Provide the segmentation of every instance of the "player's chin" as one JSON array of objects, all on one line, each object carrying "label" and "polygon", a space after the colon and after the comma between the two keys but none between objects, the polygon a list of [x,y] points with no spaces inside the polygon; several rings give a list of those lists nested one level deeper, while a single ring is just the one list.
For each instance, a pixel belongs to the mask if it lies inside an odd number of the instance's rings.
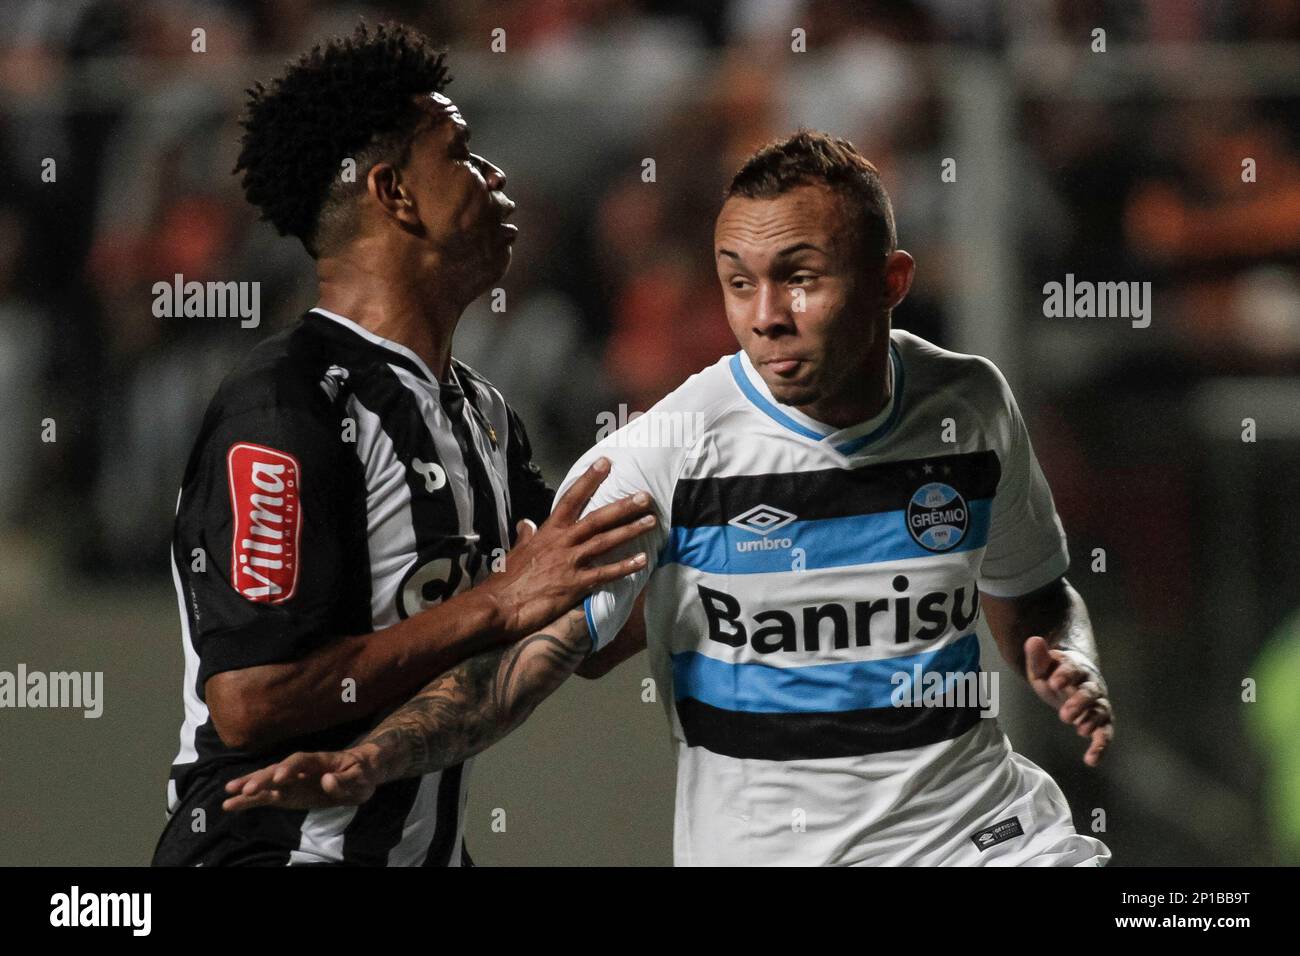
[{"label": "player's chin", "polygon": [[508,244],[499,251],[498,256],[499,270],[498,279],[502,278],[507,273],[513,258],[513,250]]},{"label": "player's chin", "polygon": [[489,249],[485,258],[490,265],[487,271],[491,273],[489,286],[494,285],[502,279],[508,271],[512,261],[513,251],[511,242],[498,240]]},{"label": "player's chin", "polygon": [[767,384],[774,398],[781,404],[793,406],[804,406],[813,404],[820,397],[820,391],[814,382],[808,381],[765,378]]}]

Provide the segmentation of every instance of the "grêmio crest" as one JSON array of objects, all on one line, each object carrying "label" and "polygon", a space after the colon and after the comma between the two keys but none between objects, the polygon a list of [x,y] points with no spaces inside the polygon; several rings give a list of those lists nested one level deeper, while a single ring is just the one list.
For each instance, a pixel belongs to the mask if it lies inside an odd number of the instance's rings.
[{"label": "gr\u00eamio crest", "polygon": [[969,527],[969,512],[966,501],[956,489],[946,483],[932,482],[921,486],[910,498],[906,511],[906,523],[910,535],[921,547],[932,552],[944,552],[952,550],[964,539]]}]

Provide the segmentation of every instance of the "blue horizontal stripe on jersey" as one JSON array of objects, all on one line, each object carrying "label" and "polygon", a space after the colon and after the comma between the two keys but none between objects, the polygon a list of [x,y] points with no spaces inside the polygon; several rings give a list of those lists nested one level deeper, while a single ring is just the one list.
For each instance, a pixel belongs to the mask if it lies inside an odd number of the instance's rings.
[{"label": "blue horizontal stripe on jersey", "polygon": [[977,634],[971,633],[938,650],[882,659],[788,667],[779,667],[758,663],[729,663],[694,651],[672,654],[675,700],[691,698],[722,710],[755,713],[821,713],[892,708],[891,695],[900,684],[894,675],[906,674],[909,688],[917,666],[925,673],[960,674],[980,672],[980,652]]},{"label": "blue horizontal stripe on jersey", "polygon": [[[904,510],[792,522],[764,537],[730,525],[673,527],[659,558],[659,565],[678,564],[708,573],[735,574],[792,572],[794,559],[793,548],[803,549],[803,570],[865,565],[969,551],[986,546],[993,500],[978,499],[968,502],[969,524],[965,537],[955,546],[943,552],[928,551],[913,539],[907,529]],[[737,548],[743,543],[790,538],[791,548],[742,551]]]}]

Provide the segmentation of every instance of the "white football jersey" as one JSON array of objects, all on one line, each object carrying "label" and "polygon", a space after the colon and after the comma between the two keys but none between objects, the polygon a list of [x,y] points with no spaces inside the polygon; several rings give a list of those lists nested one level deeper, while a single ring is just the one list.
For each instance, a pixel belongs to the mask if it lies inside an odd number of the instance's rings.
[{"label": "white football jersey", "polygon": [[1042,770],[1014,752],[993,718],[980,715],[979,592],[1000,597],[1023,595],[1062,576],[1069,564],[1064,534],[1016,403],[1001,373],[985,358],[946,351],[906,331],[893,330],[890,349],[891,399],[873,420],[838,431],[776,401],[743,352],[727,357],[689,379],[647,413],[602,440],[574,465],[561,490],[603,454],[614,466],[587,510],[643,490],[653,494],[661,524],[624,551],[647,550],[648,569],[598,591],[584,603],[594,644],[602,647],[618,634],[643,589],[651,669],[676,742],[678,763],[674,849],[676,864],[1103,864],[1110,853],[1100,841],[1076,833],[1062,792]]}]

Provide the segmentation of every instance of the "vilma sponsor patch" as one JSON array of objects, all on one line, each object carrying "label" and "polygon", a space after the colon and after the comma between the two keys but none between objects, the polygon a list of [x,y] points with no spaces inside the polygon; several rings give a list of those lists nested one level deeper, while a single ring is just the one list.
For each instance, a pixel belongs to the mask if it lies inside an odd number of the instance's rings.
[{"label": "vilma sponsor patch", "polygon": [[231,584],[246,600],[277,605],[294,597],[299,577],[299,542],[302,518],[300,499],[300,465],[291,454],[252,443],[235,443],[228,452],[228,472],[233,520],[231,571]]}]

